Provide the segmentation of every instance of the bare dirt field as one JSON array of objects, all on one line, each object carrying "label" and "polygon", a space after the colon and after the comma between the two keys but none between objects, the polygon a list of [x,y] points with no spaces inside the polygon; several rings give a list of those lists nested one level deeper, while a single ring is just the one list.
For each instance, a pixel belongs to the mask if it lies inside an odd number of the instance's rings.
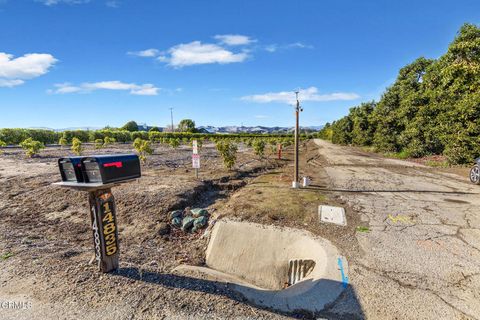
[{"label": "bare dirt field", "polygon": [[[311,176],[313,185],[299,190],[291,190],[293,164],[291,160],[259,160],[248,148],[239,148],[237,170],[226,171],[212,145],[202,149],[201,180],[196,180],[191,169],[190,148],[175,150],[159,147],[143,168],[143,177],[137,182],[118,187],[113,190],[117,202],[120,231],[120,270],[109,274],[100,274],[94,265],[87,264],[93,253],[86,194],[54,187],[50,183],[60,180],[55,159],[69,152],[55,148],[44,150],[40,158],[25,159],[20,150],[9,150],[0,157],[0,265],[0,300],[31,301],[32,307],[27,310],[0,309],[0,319],[176,319],[275,319],[298,318],[353,319],[479,319],[480,309],[480,188],[468,182],[468,177],[457,171],[440,170],[412,162],[386,158],[354,148],[338,146],[317,139],[304,144],[301,149],[301,176]],[[321,312],[314,315],[304,313],[286,314],[256,307],[221,283],[171,273],[179,264],[204,265],[206,240],[202,233],[188,234],[176,230],[161,236],[169,211],[187,206],[207,207],[213,215],[211,221],[225,217],[281,227],[287,226],[307,230],[328,240],[338,248],[348,261],[348,288]],[[319,223],[317,209],[320,204],[339,205],[346,208],[347,226]],[[109,153],[131,151],[127,144],[101,151]],[[291,159],[291,149],[285,157]],[[86,154],[97,152],[90,148]]]},{"label": "bare dirt field", "polygon": [[[267,170],[282,166],[284,162],[260,160],[244,148],[240,148],[235,171],[226,171],[213,145],[207,145],[201,150],[202,164],[200,180],[196,180],[191,165],[191,148],[183,147],[175,150],[157,146],[154,155],[150,156],[139,181],[114,188],[118,212],[121,253],[121,269],[113,274],[100,274],[94,265],[87,264],[93,253],[86,193],[50,186],[60,180],[56,160],[69,153],[69,149],[49,148],[42,151],[40,157],[26,159],[21,149],[8,149],[0,157],[0,299],[4,301],[32,301],[30,310],[0,310],[0,319],[91,319],[101,317],[105,319],[136,319],[202,317],[215,318],[268,316],[269,312],[254,309],[239,302],[239,299],[211,283],[170,274],[173,268],[182,263],[199,265],[203,263],[206,240],[201,238],[202,233],[186,234],[177,229],[162,236],[169,211],[189,207],[208,207],[215,202],[220,203],[232,192],[245,184],[253,177]],[[116,145],[107,149],[96,150],[88,146],[85,154],[132,152],[131,145]]]}]

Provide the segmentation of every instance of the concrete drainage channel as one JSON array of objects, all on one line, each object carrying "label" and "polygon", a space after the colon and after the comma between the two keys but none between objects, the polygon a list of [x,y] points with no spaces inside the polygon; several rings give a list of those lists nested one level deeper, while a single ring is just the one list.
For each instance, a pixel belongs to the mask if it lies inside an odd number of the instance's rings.
[{"label": "concrete drainage channel", "polygon": [[183,265],[176,268],[174,272],[226,283],[235,291],[241,294],[253,304],[285,312],[302,311],[314,312],[321,311],[327,303],[334,301],[346,287],[348,279],[348,266],[345,259],[339,255],[338,250],[328,241],[303,230],[287,228],[280,228],[251,223],[221,220],[213,227],[206,254],[206,267]]}]

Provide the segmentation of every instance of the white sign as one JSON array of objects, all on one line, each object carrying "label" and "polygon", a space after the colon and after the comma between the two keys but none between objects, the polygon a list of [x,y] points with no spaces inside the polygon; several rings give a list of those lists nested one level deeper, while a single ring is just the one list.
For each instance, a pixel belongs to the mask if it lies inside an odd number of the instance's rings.
[{"label": "white sign", "polygon": [[200,167],[200,156],[197,154],[193,154],[192,157],[192,167],[196,169],[199,169]]},{"label": "white sign", "polygon": [[192,142],[193,150],[193,154],[198,154],[198,147],[197,140],[193,140]]}]

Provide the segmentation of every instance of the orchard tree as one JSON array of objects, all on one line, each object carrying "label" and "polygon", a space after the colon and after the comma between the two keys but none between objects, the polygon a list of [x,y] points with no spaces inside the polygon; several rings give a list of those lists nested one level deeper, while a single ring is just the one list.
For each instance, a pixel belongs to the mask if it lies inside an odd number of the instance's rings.
[{"label": "orchard tree", "polygon": [[75,136],[72,140],[72,145],[71,149],[73,153],[79,156],[80,156],[83,150],[82,144],[81,140],[76,137]]},{"label": "orchard tree", "polygon": [[185,132],[194,133],[196,129],[195,128],[195,123],[193,120],[189,119],[185,119],[181,120],[178,126],[179,131],[181,132]]},{"label": "orchard tree", "polygon": [[31,158],[32,157],[38,154],[40,150],[45,148],[44,144],[42,142],[34,140],[30,137],[21,142],[20,145],[25,151],[27,156]]},{"label": "orchard tree", "polygon": [[237,146],[229,141],[225,140],[220,140],[216,142],[216,146],[217,150],[222,158],[224,165],[227,169],[231,170],[235,164],[236,160],[236,158]]},{"label": "orchard tree", "polygon": [[116,140],[114,138],[107,136],[104,139],[104,144],[103,144],[105,147],[112,144],[116,142]]},{"label": "orchard tree", "polygon": [[66,138],[62,136],[59,140],[59,142],[58,142],[61,147],[62,149],[63,147],[68,145],[68,142]]},{"label": "orchard tree", "polygon": [[258,139],[254,139],[253,143],[253,147],[255,154],[261,158],[263,158],[265,149],[265,145],[266,145],[264,140],[260,138],[256,138]]},{"label": "orchard tree", "polygon": [[142,138],[136,138],[133,144],[133,146],[139,155],[140,160],[145,163],[147,159],[147,155],[151,155],[153,152],[150,141],[141,139]]},{"label": "orchard tree", "polygon": [[105,140],[99,139],[95,139],[94,144],[95,149],[101,149],[103,147],[104,141]]},{"label": "orchard tree", "polygon": [[[0,148],[3,148],[7,146],[7,145],[4,141],[0,140]],[[0,154],[3,153],[3,150],[0,149]]]},{"label": "orchard tree", "polygon": [[138,130],[138,124],[134,121],[130,121],[128,122],[120,129],[125,130],[131,132],[139,131]]}]

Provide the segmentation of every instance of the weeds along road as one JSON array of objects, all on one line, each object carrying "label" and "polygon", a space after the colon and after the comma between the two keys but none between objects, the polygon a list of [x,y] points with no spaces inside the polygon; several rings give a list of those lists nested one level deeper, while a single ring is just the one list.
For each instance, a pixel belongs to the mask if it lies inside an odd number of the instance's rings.
[{"label": "weeds along road", "polygon": [[357,212],[370,231],[356,233],[362,252],[349,262],[351,283],[357,292],[366,319],[480,319],[480,187],[470,184],[467,177],[437,172],[433,169],[409,162],[385,158],[372,154],[362,152],[354,148],[338,146],[322,140],[316,140],[321,155],[319,161],[329,179],[327,188]]}]

